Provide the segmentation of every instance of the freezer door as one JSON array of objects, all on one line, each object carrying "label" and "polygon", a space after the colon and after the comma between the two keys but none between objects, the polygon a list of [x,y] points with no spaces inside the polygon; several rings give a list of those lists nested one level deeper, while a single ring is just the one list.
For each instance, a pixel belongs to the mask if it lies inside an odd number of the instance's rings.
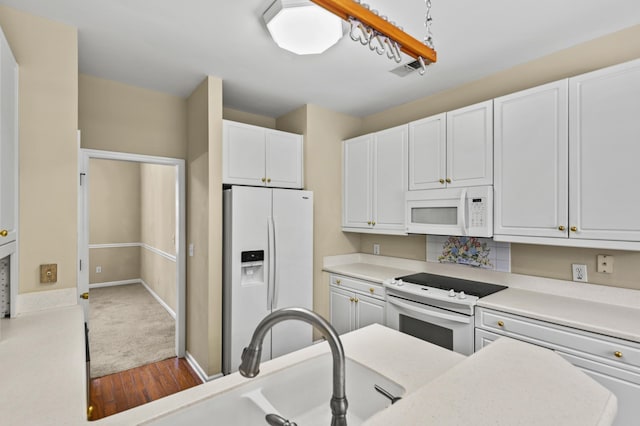
[{"label": "freezer door", "polygon": [[[257,325],[270,311],[267,305],[268,296],[269,256],[268,226],[271,213],[271,189],[234,186],[229,193],[225,191],[224,272],[223,296],[224,300],[223,373],[236,372],[240,362],[243,348],[249,344],[252,335]],[[270,359],[270,336],[265,336],[263,348],[263,361]],[[264,259],[260,260],[256,253],[264,252]],[[244,260],[241,253],[245,253]]]},{"label": "freezer door", "polygon": [[[312,309],[313,291],[313,193],[308,191],[273,189],[273,197],[272,212],[275,241],[274,265],[275,269],[275,282],[273,296],[273,310],[287,307],[301,307]],[[272,358],[306,347],[312,343],[312,327],[308,324],[298,321],[285,321],[275,326],[272,330]]]}]

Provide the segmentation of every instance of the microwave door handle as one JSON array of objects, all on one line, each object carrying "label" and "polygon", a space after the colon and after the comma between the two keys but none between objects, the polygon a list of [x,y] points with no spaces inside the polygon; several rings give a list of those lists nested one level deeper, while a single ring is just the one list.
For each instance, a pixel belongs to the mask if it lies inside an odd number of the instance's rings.
[{"label": "microwave door handle", "polygon": [[388,298],[388,303],[398,307],[418,313],[431,316],[450,321],[463,323],[468,325],[470,322],[470,317],[463,317],[456,315],[450,315],[445,313],[437,312],[430,310],[417,308],[409,304],[398,301],[395,299]]},{"label": "microwave door handle", "polygon": [[464,236],[468,235],[467,222],[466,218],[467,214],[466,204],[467,194],[467,188],[462,188],[459,205],[459,221],[461,225],[463,237]]}]

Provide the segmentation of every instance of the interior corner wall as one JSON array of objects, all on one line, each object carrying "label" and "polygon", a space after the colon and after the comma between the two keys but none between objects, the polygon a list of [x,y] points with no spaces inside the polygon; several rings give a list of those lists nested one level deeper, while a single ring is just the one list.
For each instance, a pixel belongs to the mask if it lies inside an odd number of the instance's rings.
[{"label": "interior corner wall", "polygon": [[249,124],[272,129],[276,129],[276,119],[271,117],[256,114],[248,113],[243,111],[232,109],[233,108],[223,107],[223,119]]},{"label": "interior corner wall", "polygon": [[[141,194],[140,163],[133,162],[92,158],[89,162],[90,179],[88,216],[89,220],[89,284],[108,283],[140,279],[140,246],[129,246],[139,243],[141,236]],[[91,245],[114,245],[110,247],[91,247]],[[101,272],[95,270],[99,265]]]},{"label": "interior corner wall", "polygon": [[205,79],[194,91],[187,100],[187,147],[186,178],[187,244],[193,247],[193,256],[187,256],[186,314],[187,312],[186,349],[207,374],[211,374],[209,363],[209,292],[209,267],[208,263],[209,253],[208,239],[209,219],[209,166],[208,79]]},{"label": "interior corner wall", "polygon": [[352,137],[361,131],[362,119],[331,111],[314,105],[306,105],[277,119],[277,129],[304,134],[304,175],[305,189],[313,191],[314,196],[313,287],[314,311],[326,318],[329,318],[329,300],[328,277],[322,271],[322,261],[325,256],[359,252],[361,234],[353,233],[345,233],[341,231],[342,179],[342,140]]},{"label": "interior corner wall", "polygon": [[209,149],[208,155],[209,167],[209,216],[208,238],[209,248],[208,257],[209,269],[208,282],[210,290],[208,299],[209,315],[209,332],[208,336],[209,350],[209,374],[216,374],[222,371],[222,325],[223,251],[223,204],[222,171],[222,148],[223,92],[222,79],[208,75],[207,93],[208,91],[207,102],[208,143]]},{"label": "interior corner wall", "polygon": [[[0,24],[19,66],[19,197],[19,272],[20,276],[19,293],[26,293],[77,287],[77,180],[78,76],[77,29],[70,26],[35,16],[4,6],[0,6]],[[39,264],[54,263],[58,265],[58,281],[54,284],[39,284]]]},{"label": "interior corner wall", "polygon": [[140,249],[140,277],[147,286],[175,312],[177,308],[176,270],[177,266],[175,238],[176,222],[176,175],[177,171],[175,166],[141,163],[139,167],[140,193],[140,241],[142,245]]},{"label": "interior corner wall", "polygon": [[[365,117],[361,134],[369,133],[511,93],[549,82],[635,59],[640,57],[640,24],[621,31],[604,36],[520,65],[473,82],[378,113]],[[595,267],[595,257],[598,253],[607,254],[615,252],[610,250],[585,249],[518,244],[511,244],[512,272],[561,279],[571,279],[571,263],[583,263],[588,265],[590,282],[600,284],[640,289],[640,283],[637,279],[637,266],[640,262],[640,252],[617,251],[614,274],[591,273]],[[379,236],[363,235],[361,251],[365,253],[373,253],[373,242],[381,243],[381,253],[389,256],[413,258],[408,253],[422,253],[425,249],[425,237]],[[429,72],[423,78],[428,82]]]},{"label": "interior corner wall", "polygon": [[79,75],[79,127],[82,133],[81,142],[82,148],[185,159],[187,150],[187,103],[185,99],[164,93],[129,85],[84,74]]}]

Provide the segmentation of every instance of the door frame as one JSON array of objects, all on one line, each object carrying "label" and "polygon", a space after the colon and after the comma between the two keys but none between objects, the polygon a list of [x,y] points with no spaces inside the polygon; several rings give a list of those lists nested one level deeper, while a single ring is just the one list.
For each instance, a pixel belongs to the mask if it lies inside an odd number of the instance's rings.
[{"label": "door frame", "polygon": [[80,295],[89,291],[89,220],[88,216],[89,204],[88,188],[90,183],[89,166],[90,159],[102,159],[175,166],[176,170],[175,188],[176,198],[175,208],[176,212],[175,246],[176,254],[176,313],[175,352],[178,357],[184,357],[186,349],[186,217],[185,160],[173,158],[109,151],[80,148],[78,135],[79,154],[78,219],[78,299],[85,312],[85,320],[88,319],[88,300],[81,299]]}]

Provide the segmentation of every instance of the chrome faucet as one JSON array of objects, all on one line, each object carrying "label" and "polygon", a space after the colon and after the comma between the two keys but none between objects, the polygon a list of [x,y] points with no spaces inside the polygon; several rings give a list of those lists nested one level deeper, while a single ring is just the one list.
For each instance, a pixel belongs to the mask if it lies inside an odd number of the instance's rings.
[{"label": "chrome faucet", "polygon": [[258,325],[254,332],[249,346],[244,348],[241,358],[242,362],[239,368],[239,373],[245,377],[252,378],[259,374],[259,370],[263,340],[266,334],[273,326],[285,320],[295,319],[309,323],[320,331],[327,341],[331,349],[333,361],[333,393],[330,403],[332,414],[331,426],[347,426],[346,414],[348,405],[345,393],[345,359],[344,350],[338,334],[331,324],[319,315],[307,309],[301,308],[284,308],[273,312],[265,317]]}]

